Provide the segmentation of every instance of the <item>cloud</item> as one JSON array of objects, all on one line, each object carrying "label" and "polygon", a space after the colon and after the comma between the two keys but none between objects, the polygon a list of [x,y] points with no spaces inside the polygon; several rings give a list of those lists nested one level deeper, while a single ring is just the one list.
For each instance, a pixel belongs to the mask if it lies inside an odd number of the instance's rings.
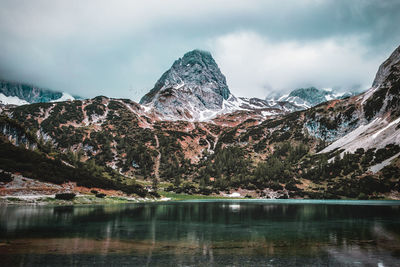
[{"label": "cloud", "polygon": [[[114,97],[129,97],[137,100],[151,88],[164,71],[170,67],[173,61],[188,51],[197,48],[211,50],[226,74],[230,86],[239,93],[248,96],[253,92],[259,96],[281,85],[297,87],[308,82],[344,87],[356,84],[362,85],[372,80],[370,66],[375,63],[374,73],[379,64],[378,59],[384,59],[400,42],[400,29],[397,25],[400,20],[400,2],[396,0],[367,0],[363,1],[329,0],[266,1],[262,0],[235,1],[221,0],[206,0],[196,3],[185,0],[156,1],[100,0],[0,0],[0,78],[29,82],[42,86],[66,91],[86,97],[102,94]],[[291,62],[301,62],[303,69],[296,72]],[[330,60],[330,66],[314,67],[320,63],[326,63],[323,59]],[[247,66],[236,66],[237,62],[246,62]],[[243,90],[245,84],[251,85],[251,90]],[[322,52],[330,53],[336,56],[322,56]],[[287,74],[283,73],[285,67],[289,68]],[[354,74],[353,80],[346,73]],[[234,55],[224,50],[235,51]],[[266,71],[274,73],[272,78]],[[296,49],[302,53],[292,53]],[[360,69],[358,74],[354,68]],[[287,53],[291,53],[291,60]]]},{"label": "cloud", "polygon": [[372,56],[368,54],[368,49],[363,45],[361,37],[344,38],[338,39],[332,38],[315,41],[302,42],[294,41],[274,42],[255,33],[244,31],[219,37],[211,41],[210,47],[213,47],[216,60],[225,74],[232,92],[238,95],[249,95],[263,98],[271,92],[287,92],[297,88],[313,86],[320,88],[333,88],[344,91],[350,91],[365,90],[369,88],[379,65],[387,56],[382,53]]}]

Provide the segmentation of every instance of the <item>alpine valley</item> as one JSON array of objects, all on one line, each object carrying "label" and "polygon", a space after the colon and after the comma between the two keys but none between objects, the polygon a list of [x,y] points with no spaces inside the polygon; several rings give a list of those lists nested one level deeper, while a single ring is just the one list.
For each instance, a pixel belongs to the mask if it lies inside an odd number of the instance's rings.
[{"label": "alpine valley", "polygon": [[0,95],[2,99],[0,123],[0,166],[3,184],[2,193],[9,193],[5,176],[11,175],[11,180],[19,175],[46,183],[64,185],[69,182],[76,183],[77,187],[106,189],[144,197],[150,195],[158,197],[157,191],[173,191],[177,193],[212,195],[235,194],[242,197],[265,198],[308,198],[331,199],[349,198],[370,199],[386,198],[400,199],[400,49],[399,46],[379,68],[371,88],[362,94],[342,93],[312,87],[297,89],[289,94],[263,99],[236,97],[230,91],[225,78],[209,52],[195,50],[187,53],[173,64],[138,103],[128,99],[117,99],[101,96],[90,99],[63,98],[67,93],[58,93],[27,85],[2,81]]}]

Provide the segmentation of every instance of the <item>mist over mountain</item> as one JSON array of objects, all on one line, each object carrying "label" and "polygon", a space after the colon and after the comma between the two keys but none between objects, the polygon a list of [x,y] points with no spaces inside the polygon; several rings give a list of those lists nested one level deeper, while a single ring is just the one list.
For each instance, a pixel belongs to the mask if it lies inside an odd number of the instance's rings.
[{"label": "mist over mountain", "polygon": [[359,94],[354,92],[337,92],[331,89],[318,89],[314,87],[310,87],[308,88],[302,88],[296,89],[292,91],[288,94],[283,95],[281,94],[275,94],[271,97],[267,97],[266,99],[272,99],[278,101],[283,101],[292,103],[305,109],[312,107],[321,103],[336,99],[340,99],[350,97]]},{"label": "mist over mountain", "polygon": [[65,92],[61,92],[38,87],[33,85],[17,82],[13,82],[4,80],[0,80],[0,104],[5,104],[20,105],[32,103],[38,103],[59,101],[63,101],[79,99],[80,97],[75,96],[75,97]]}]

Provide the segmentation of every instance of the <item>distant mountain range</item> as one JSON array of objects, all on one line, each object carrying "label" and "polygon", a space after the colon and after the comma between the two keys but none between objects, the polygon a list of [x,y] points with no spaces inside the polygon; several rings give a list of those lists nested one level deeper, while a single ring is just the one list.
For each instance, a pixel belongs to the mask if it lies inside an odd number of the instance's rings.
[{"label": "distant mountain range", "polygon": [[[9,107],[3,110],[0,122],[0,131],[4,137],[2,142],[9,142],[43,154],[43,158],[60,158],[66,164],[78,167],[86,163],[99,173],[109,172],[109,177],[124,176],[115,179],[151,179],[171,183],[167,190],[179,192],[208,194],[212,192],[246,190],[256,191],[260,197],[351,198],[400,198],[400,46],[379,68],[372,87],[365,92],[357,95],[313,88],[303,88],[295,90],[287,95],[264,99],[235,97],[229,90],[226,80],[209,52],[197,50],[191,51],[173,63],[172,67],[164,73],[151,90],[137,103],[128,99],[115,99],[101,96],[90,99]],[[28,102],[52,101],[60,98],[60,93],[52,98],[37,90],[25,89],[20,86],[8,86],[7,96],[15,96]],[[0,158],[0,169],[13,170],[7,158]]]},{"label": "distant mountain range", "polygon": [[140,100],[140,104],[153,111],[164,120],[177,120],[204,121],[213,119],[224,114],[234,113],[232,112],[250,111],[262,116],[268,116],[286,113],[309,108],[318,104],[334,99],[338,99],[354,95],[354,93],[336,93],[332,91],[320,90],[313,87],[294,90],[289,95],[285,95],[274,98],[261,99],[255,98],[235,97],[230,91],[227,85],[225,76],[221,72],[217,64],[209,52],[198,50],[194,50],[187,53],[181,58],[175,61],[170,69],[166,71],[156,83],[153,89]]},{"label": "distant mountain range", "polygon": [[289,102],[295,105],[304,109],[308,109],[321,103],[337,99],[341,99],[357,95],[360,93],[350,92],[343,92],[339,93],[331,89],[318,89],[314,87],[310,87],[308,88],[300,88],[293,91],[288,94],[275,96],[271,98],[267,98],[267,100],[273,100],[278,101]]},{"label": "distant mountain range", "polygon": [[[166,71],[147,94],[143,96],[140,102],[148,111],[153,113],[162,120],[208,121],[227,114],[234,113],[253,112],[252,116],[266,117],[306,109],[330,100],[353,96],[355,93],[348,92],[344,93],[338,93],[331,90],[318,89],[314,87],[297,89],[286,95],[282,95],[261,99],[257,98],[235,97],[228,88],[225,77],[221,72],[217,64],[208,51],[194,50],[189,52],[174,62],[170,69]],[[0,80],[0,104],[22,105],[34,103],[56,102],[78,99],[82,98],[66,93],[42,88],[27,84]]]},{"label": "distant mountain range", "polygon": [[0,104],[7,105],[22,105],[36,103],[52,102],[59,101],[63,101],[79,99],[79,97],[73,96],[65,92],[61,92],[42,88],[32,85],[16,82],[0,80]]}]

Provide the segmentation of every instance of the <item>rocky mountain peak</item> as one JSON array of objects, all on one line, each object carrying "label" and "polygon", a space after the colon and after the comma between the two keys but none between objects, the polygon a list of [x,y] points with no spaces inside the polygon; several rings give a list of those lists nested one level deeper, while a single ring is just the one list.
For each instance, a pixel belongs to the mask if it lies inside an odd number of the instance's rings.
[{"label": "rocky mountain peak", "polygon": [[141,104],[153,106],[156,111],[167,117],[190,118],[195,118],[199,112],[210,110],[215,111],[221,109],[223,105],[223,101],[228,99],[231,95],[224,76],[210,53],[206,51],[194,50],[187,53],[181,58],[175,61],[169,70],[166,71],[156,83],[153,89],[140,100]]},{"label": "rocky mountain peak", "polygon": [[364,112],[367,119],[369,121],[377,117],[383,117],[386,113],[391,113],[392,117],[400,117],[400,46],[399,46],[379,68],[372,86],[363,97]]},{"label": "rocky mountain peak", "polygon": [[387,60],[383,62],[379,68],[372,85],[372,87],[376,87],[380,85],[385,82],[385,81],[391,73],[392,71],[392,67],[396,65],[399,65],[400,61],[400,46],[394,50],[394,51]]}]

